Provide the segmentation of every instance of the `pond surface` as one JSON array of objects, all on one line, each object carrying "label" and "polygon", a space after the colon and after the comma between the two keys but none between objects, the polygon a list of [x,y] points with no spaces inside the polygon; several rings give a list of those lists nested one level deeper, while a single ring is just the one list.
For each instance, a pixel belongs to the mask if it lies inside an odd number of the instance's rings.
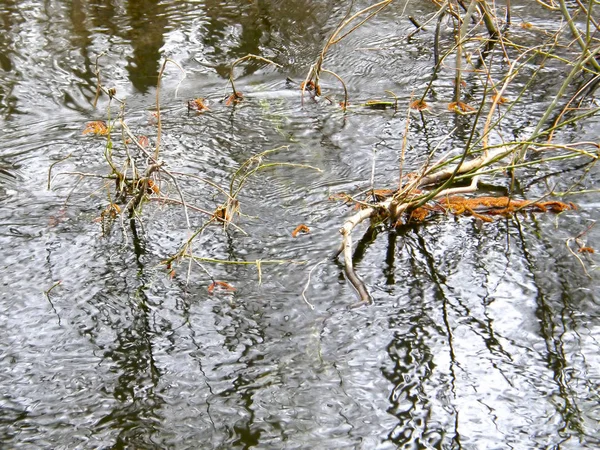
[{"label": "pond surface", "polygon": [[[422,92],[431,76],[434,23],[410,39],[412,16],[423,22],[437,11],[431,2],[397,2],[339,44],[328,57],[327,66],[345,79],[352,104],[398,95],[399,111],[352,108],[346,114],[334,103],[343,99],[338,81],[324,76],[323,85],[335,102],[302,100],[297,87],[329,34],[346,14],[348,1],[266,0],[133,1],[0,0],[0,249],[0,443],[2,448],[127,448],[452,449],[598,448],[600,444],[600,279],[594,254],[581,254],[581,262],[570,252],[566,241],[579,235],[592,248],[599,240],[600,201],[594,192],[564,197],[580,208],[558,214],[527,213],[482,224],[470,217],[439,215],[423,224],[395,229],[362,225],[357,230],[354,263],[375,301],[372,306],[349,310],[357,295],[345,279],[342,264],[330,258],[340,242],[339,227],[355,210],[328,197],[341,191],[355,195],[372,187],[395,187],[410,98]],[[156,142],[157,127],[153,120],[157,76],[164,57],[173,59],[187,72],[167,64],[161,90],[162,129],[161,156],[170,169],[203,177],[226,188],[233,172],[252,155],[285,145],[268,160],[292,164],[260,171],[250,178],[240,195],[239,229],[211,226],[194,242],[194,255],[233,262],[263,260],[260,265],[219,264],[177,265],[173,279],[159,263],[177,251],[190,234],[181,207],[148,203],[140,226],[115,225],[104,235],[97,219],[109,202],[107,187],[97,179],[57,175],[48,190],[49,170],[106,174],[105,138],[81,134],[87,121],[107,119],[109,103],[104,95],[94,109],[96,57],[105,50],[98,63],[103,83],[125,100],[128,126]],[[473,119],[449,112],[453,72],[441,70],[429,100],[431,113],[411,115],[405,169],[414,171],[434,148],[463,148]],[[582,159],[518,170],[514,183],[506,173],[485,179],[486,191],[532,198],[565,190],[587,173],[577,190],[593,190],[600,178],[599,170]],[[530,129],[551,100],[565,69],[550,63],[525,102],[515,108],[504,127],[516,136]],[[513,3],[512,38],[531,46],[559,26],[555,14],[525,1]],[[181,187],[190,203],[212,211],[224,200],[216,189],[193,178],[182,178]],[[250,52],[274,60],[281,68],[250,61],[236,68],[236,87],[248,97],[235,107],[224,105],[230,63]],[[595,116],[556,134],[557,142],[597,141],[600,124]],[[211,110],[201,114],[188,111],[186,100],[207,97]],[[236,292],[207,292],[213,278],[234,285]],[[532,73],[522,72],[506,95],[515,98]],[[475,96],[481,88],[473,74],[467,77],[467,94]],[[208,218],[190,211],[193,230]],[[293,238],[292,231],[303,222],[311,231]]]}]

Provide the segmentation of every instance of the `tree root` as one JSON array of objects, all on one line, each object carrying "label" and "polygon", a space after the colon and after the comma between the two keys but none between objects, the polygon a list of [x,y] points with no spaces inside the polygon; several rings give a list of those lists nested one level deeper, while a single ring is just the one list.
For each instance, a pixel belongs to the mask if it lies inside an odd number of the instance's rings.
[{"label": "tree root", "polygon": [[[515,144],[483,151],[479,157],[453,165],[445,165],[444,158],[429,168],[425,167],[418,173],[409,174],[407,178],[409,182],[398,191],[384,190],[374,190],[370,192],[376,203],[370,205],[363,202],[357,202],[360,210],[347,219],[340,230],[342,241],[335,257],[343,253],[345,273],[349,281],[356,290],[360,301],[355,306],[372,304],[373,300],[364,283],[355,272],[352,260],[352,230],[366,219],[387,218],[393,223],[402,223],[402,216],[408,213],[408,220],[422,221],[432,212],[450,212],[456,215],[468,214],[488,222],[492,221],[490,215],[512,215],[524,208],[545,212],[550,211],[555,212],[576,209],[575,204],[556,201],[543,201],[518,200],[507,197],[483,197],[467,198],[456,195],[476,191],[480,170],[517,152],[520,146]],[[471,177],[472,181],[469,186],[452,187],[452,181],[456,176]],[[429,191],[424,189],[441,183],[441,186]],[[345,196],[346,201],[353,198]]]}]

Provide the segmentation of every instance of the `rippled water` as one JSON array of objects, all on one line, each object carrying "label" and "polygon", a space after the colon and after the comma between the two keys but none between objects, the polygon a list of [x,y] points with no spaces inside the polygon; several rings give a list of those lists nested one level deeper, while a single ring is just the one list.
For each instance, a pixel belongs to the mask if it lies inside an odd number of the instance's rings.
[{"label": "rippled water", "polygon": [[[414,30],[407,15],[423,20],[437,10],[430,2],[397,2],[351,36],[328,57],[327,66],[346,79],[352,103],[385,96],[388,89],[400,98],[400,112],[354,108],[347,114],[327,102],[302,101],[285,77],[301,81],[327,36],[346,12],[347,1],[75,1],[0,1],[0,47],[0,246],[0,448],[466,448],[597,448],[600,444],[600,326],[597,255],[582,258],[588,274],[564,244],[599,220],[597,193],[569,196],[580,208],[557,215],[527,214],[482,225],[468,217],[440,216],[423,225],[390,230],[383,226],[357,229],[355,265],[376,301],[372,307],[347,309],[357,300],[340,264],[328,259],[340,242],[339,228],[352,209],[328,197],[341,191],[356,193],[369,188],[373,169],[377,187],[395,186],[409,98],[423,90],[431,74],[433,25],[407,41],[406,36]],[[150,113],[155,104],[155,84],[162,59],[168,56],[186,70],[185,80],[175,65],[168,65],[162,83],[162,157],[172,170],[202,176],[224,186],[242,162],[261,151],[285,145],[271,160],[319,167],[323,172],[286,165],[257,173],[247,184],[240,197],[243,215],[237,223],[245,232],[209,227],[193,247],[196,256],[234,261],[265,261],[258,272],[256,265],[203,264],[213,278],[233,284],[236,292],[208,295],[209,276],[199,267],[178,266],[173,280],[158,263],[175,252],[189,233],[180,207],[147,206],[142,229],[116,226],[104,238],[96,219],[109,201],[100,182],[62,175],[47,189],[49,166],[71,155],[53,170],[105,174],[103,139],[81,135],[86,122],[106,118],[108,103],[105,98],[94,108],[96,56],[107,51],[99,61],[103,82],[127,100],[126,115],[130,128],[155,140],[156,132]],[[449,113],[446,108],[453,87],[450,69],[435,80],[430,114],[412,116],[406,170],[416,169],[433,147],[460,148],[468,138],[470,119]],[[565,189],[582,175],[583,160],[519,171],[515,189],[528,199]],[[533,98],[513,111],[510,127],[517,135],[529,129],[552,97],[559,68],[549,63]],[[542,28],[557,29],[553,14],[515,1],[512,37],[532,46],[540,37]],[[218,101],[227,95],[229,64],[247,53],[259,54],[283,65],[279,69],[251,62],[238,67],[236,85],[248,98],[233,109]],[[223,200],[212,187],[182,178],[182,188],[194,204],[212,211]],[[600,123],[595,116],[557,136],[563,141],[597,140]],[[187,111],[186,99],[208,97],[211,110],[201,115]],[[503,193],[510,189],[511,177],[499,175],[486,180],[488,190]],[[599,171],[589,166],[582,189],[597,187]],[[341,101],[341,91],[334,79],[326,79],[324,87]],[[311,232],[292,239],[291,232],[300,222],[309,225]],[[581,238],[592,248],[599,238],[593,227]],[[525,72],[514,82],[514,96],[531,75]],[[300,296],[314,267],[306,294],[314,310]],[[205,217],[191,214],[192,226],[199,227]],[[267,260],[292,260],[284,264],[268,264]]]}]

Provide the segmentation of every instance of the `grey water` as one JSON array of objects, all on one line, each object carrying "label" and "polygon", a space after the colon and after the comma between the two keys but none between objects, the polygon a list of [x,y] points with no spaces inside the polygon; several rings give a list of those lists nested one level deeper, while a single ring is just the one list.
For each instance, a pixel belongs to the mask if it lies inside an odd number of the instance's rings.
[{"label": "grey water", "polygon": [[[339,227],[356,210],[331,196],[344,192],[355,196],[371,187],[392,188],[397,185],[399,157],[410,116],[404,172],[417,169],[432,149],[460,149],[468,142],[473,116],[459,116],[446,109],[453,91],[451,67],[440,71],[428,101],[431,111],[407,115],[408,102],[424,90],[432,74],[434,21],[414,37],[409,15],[423,23],[438,10],[433,2],[396,2],[331,50],[325,65],[344,79],[351,95],[349,112],[342,112],[343,91],[337,79],[324,76],[322,101],[302,100],[298,87],[331,31],[345,16],[350,2],[327,0],[94,0],[0,1],[0,449],[91,449],[392,449],[592,449],[600,447],[600,283],[597,254],[576,254],[574,237],[593,249],[598,241],[598,169],[586,159],[570,160],[487,177],[482,183],[488,192],[537,199],[551,191],[564,193],[575,183],[580,194],[563,197],[581,207],[557,215],[527,212],[483,224],[469,216],[438,215],[423,223],[395,228],[362,224],[355,232],[354,264],[374,299],[374,305],[349,310],[357,299],[340,263],[330,258],[340,243]],[[241,214],[233,227],[210,226],[194,241],[193,254],[224,263],[176,264],[173,278],[161,262],[178,251],[191,233],[181,206],[149,202],[136,226],[116,221],[108,231],[97,221],[110,201],[114,184],[79,174],[107,175],[106,138],[82,134],[87,122],[115,117],[119,106],[103,95],[94,108],[98,71],[105,86],[116,88],[129,128],[156,144],[156,80],[165,58],[170,58],[161,81],[161,158],[170,170],[201,177],[227,189],[233,173],[252,155],[282,146],[267,161],[288,163],[256,172],[239,195]],[[526,98],[501,125],[511,139],[526,133],[549,104],[566,69],[550,62]],[[535,2],[513,1],[512,41],[536,46],[560,26],[554,13]],[[212,186],[182,175],[181,188],[190,204],[211,212],[226,199]],[[598,141],[599,118],[592,116],[557,133],[557,142]],[[235,70],[236,88],[247,96],[236,106],[225,106],[231,62],[250,53],[273,60],[279,67],[256,61],[242,62]],[[358,105],[372,99],[392,99],[398,97],[399,111],[362,108]],[[523,70],[504,95],[515,100],[531,74]],[[476,73],[467,76],[466,95],[475,99],[482,91]],[[201,114],[188,110],[187,100],[206,97],[210,110]],[[201,227],[210,217],[190,210],[191,230]],[[213,279],[229,283],[236,291],[208,291]],[[506,69],[496,47],[492,74]],[[160,188],[172,198],[178,192],[166,178]],[[450,43],[451,23],[443,22],[442,38]],[[306,224],[311,232],[291,237],[298,224]]]}]

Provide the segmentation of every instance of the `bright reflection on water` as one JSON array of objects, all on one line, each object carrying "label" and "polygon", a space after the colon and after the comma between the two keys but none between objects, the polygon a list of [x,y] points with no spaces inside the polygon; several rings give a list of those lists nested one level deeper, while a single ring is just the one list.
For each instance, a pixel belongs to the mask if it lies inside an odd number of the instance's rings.
[{"label": "bright reflection on water", "polygon": [[[527,214],[482,225],[469,218],[438,217],[425,225],[395,230],[361,228],[356,235],[355,265],[376,299],[372,307],[350,310],[345,307],[357,300],[338,263],[328,260],[313,271],[307,295],[314,311],[301,298],[311,268],[332,253],[340,241],[338,230],[351,208],[328,199],[331,193],[367,190],[375,157],[375,182],[378,187],[394,186],[406,122],[405,107],[412,93],[423,89],[431,72],[433,27],[406,41],[413,28],[406,16],[425,18],[436,10],[430,2],[411,2],[402,18],[403,2],[396,3],[334,50],[327,64],[347,81],[352,102],[382,97],[388,89],[400,97],[400,113],[356,109],[347,115],[326,102],[301,104],[299,94],[284,78],[302,79],[330,30],[344,15],[347,2],[260,0],[178,2],[136,1],[0,1],[0,70],[0,246],[0,440],[3,448],[466,448],[596,448],[600,445],[598,272],[592,270],[596,255],[585,259],[589,278],[564,244],[599,219],[595,194],[571,197],[581,208],[558,216]],[[103,140],[81,136],[85,122],[107,117],[106,98],[94,110],[96,56],[106,50],[99,62],[103,82],[127,100],[127,122],[137,133],[156,138],[151,118],[157,77],[163,57],[175,59],[188,73],[183,81],[178,68],[169,65],[163,80],[163,158],[172,170],[200,175],[226,187],[231,173],[252,154],[287,144],[272,160],[316,166],[324,172],[291,166],[262,171],[249,181],[240,198],[244,215],[238,223],[248,234],[211,227],[196,241],[195,255],[237,261],[288,259],[308,264],[262,264],[260,280],[256,266],[204,265],[214,278],[235,284],[235,294],[208,295],[209,276],[194,265],[187,285],[184,265],[171,280],[157,263],[175,252],[188,234],[181,209],[148,204],[143,229],[115,226],[106,238],[95,221],[109,200],[100,182],[64,175],[54,180],[54,190],[46,190],[49,165],[68,156],[55,170],[106,174]],[[450,70],[436,79],[430,114],[412,116],[406,170],[415,169],[446,136],[440,151],[463,146],[472,120],[446,112],[452,87]],[[527,198],[539,198],[549,187],[562,191],[581,175],[582,161],[518,172],[515,189]],[[535,97],[514,111],[510,130],[523,134],[550,99],[557,72],[551,63]],[[249,98],[234,109],[218,103],[226,94],[229,63],[250,52],[274,59],[282,70],[250,62],[239,67],[237,86]],[[182,188],[194,204],[212,211],[222,200],[214,189],[193,179],[182,179]],[[552,14],[531,7],[531,2],[514,2],[515,18],[556,29]],[[597,140],[599,124],[594,118],[561,134],[562,141]],[[186,99],[208,97],[212,110],[202,115],[187,112]],[[507,193],[512,179],[501,175],[486,181],[489,192]],[[514,25],[513,37],[532,46],[540,36]],[[290,232],[302,222],[312,229],[294,240]],[[600,177],[593,167],[582,188],[592,188]],[[341,93],[334,81],[325,80],[326,88],[341,101]],[[600,236],[594,227],[584,237],[592,247]],[[204,217],[192,214],[193,227],[200,226]],[[514,80],[517,91],[531,73]]]}]

